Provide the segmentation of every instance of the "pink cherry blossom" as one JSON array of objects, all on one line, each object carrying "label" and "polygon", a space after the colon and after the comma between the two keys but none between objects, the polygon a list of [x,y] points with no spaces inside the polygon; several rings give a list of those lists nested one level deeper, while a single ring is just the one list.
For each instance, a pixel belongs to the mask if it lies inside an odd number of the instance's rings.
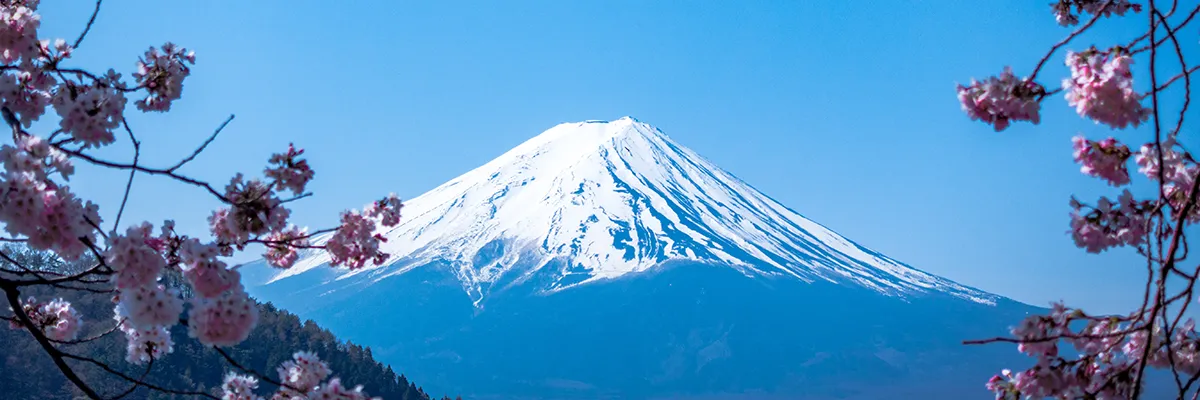
[{"label": "pink cherry blossom", "polygon": [[330,264],[334,266],[345,265],[352,270],[363,267],[367,261],[372,261],[377,265],[382,264],[389,255],[380,251],[379,244],[386,239],[374,232],[376,225],[374,221],[355,211],[347,211],[342,213],[341,224],[334,234],[325,245],[331,257]]},{"label": "pink cherry blossom", "polygon": [[236,374],[230,371],[225,377],[222,386],[222,400],[259,400],[263,398],[253,393],[258,386],[258,379],[252,376]]},{"label": "pink cherry blossom", "polygon": [[119,301],[117,307],[116,314],[127,318],[126,322],[134,328],[145,328],[155,326],[171,326],[176,323],[183,311],[183,301],[176,290],[167,288],[162,285],[145,285],[121,290],[118,295]]},{"label": "pink cherry blossom", "polygon": [[1139,168],[1139,172],[1143,173],[1146,177],[1157,182],[1160,178],[1159,152],[1157,148],[1162,147],[1162,163],[1167,167],[1161,168],[1162,178],[1165,182],[1189,187],[1200,169],[1194,163],[1185,163],[1185,159],[1191,158],[1175,148],[1176,144],[1175,139],[1167,139],[1157,146],[1153,143],[1144,144],[1135,156],[1135,161]]},{"label": "pink cherry blossom", "polygon": [[21,59],[29,59],[37,57],[39,48],[37,32],[40,26],[40,16],[36,12],[40,0],[8,1],[0,10],[0,60],[7,65]]},{"label": "pink cherry blossom", "polygon": [[1079,17],[1072,12],[1073,6],[1076,13],[1082,14],[1087,13],[1095,15],[1100,14],[1105,17],[1109,17],[1114,13],[1119,16],[1123,16],[1128,11],[1141,12],[1141,6],[1137,4],[1133,4],[1126,0],[1112,0],[1108,7],[1102,8],[1108,0],[1059,0],[1052,4],[1052,10],[1059,25],[1066,26],[1076,25],[1079,21]]},{"label": "pink cherry blossom", "polygon": [[51,92],[53,87],[57,85],[57,80],[54,76],[35,66],[28,61],[24,61],[16,71],[8,71],[0,73],[0,101],[14,113],[23,127],[28,128],[44,114],[51,101]]},{"label": "pink cherry blossom", "polygon": [[151,47],[137,63],[137,71],[133,74],[139,86],[145,88],[149,93],[149,97],[135,102],[137,108],[145,112],[155,111],[162,112],[169,111],[172,103],[181,97],[184,79],[191,74],[188,64],[195,64],[195,53],[168,42],[159,49]]},{"label": "pink cherry blossom", "polygon": [[237,286],[212,298],[194,297],[191,302],[192,306],[189,312],[189,335],[206,345],[219,346],[232,346],[242,342],[246,339],[258,321],[258,309],[254,301],[244,291],[239,282]]},{"label": "pink cherry blossom", "polygon": [[39,179],[34,172],[8,172],[0,178],[0,192],[7,194],[0,198],[0,221],[5,222],[5,229],[10,235],[27,237],[26,245],[39,250],[51,250],[67,260],[75,260],[88,249],[84,241],[95,242],[96,233],[93,225],[102,223],[97,207],[89,201],[85,204],[72,193],[67,186],[58,186],[51,182]]},{"label": "pink cherry blossom", "polygon": [[363,392],[363,387],[359,385],[353,388],[348,388],[342,384],[339,378],[332,378],[332,379],[309,392],[307,398],[310,400],[367,400],[382,399],[377,397],[371,397]]},{"label": "pink cherry blossom", "polygon": [[400,212],[403,205],[395,192],[386,197],[368,205],[364,209],[364,214],[370,218],[379,218],[383,226],[387,227],[391,227],[395,226],[399,223],[401,216]]},{"label": "pink cherry blossom", "polygon": [[[81,316],[70,303],[60,298],[57,298],[47,302],[38,302],[32,297],[20,304],[22,308],[31,321],[48,339],[56,341],[67,341],[74,340],[78,335],[82,327],[83,321]],[[22,329],[23,325],[15,318],[10,321],[12,329]]]},{"label": "pink cherry blossom", "polygon": [[1078,53],[1068,52],[1065,63],[1071,69],[1071,78],[1064,79],[1063,87],[1068,104],[1074,107],[1079,115],[1099,123],[1108,125],[1115,129],[1122,129],[1129,126],[1137,127],[1149,118],[1149,110],[1141,105],[1142,96],[1134,90],[1130,66],[1133,61],[1132,57],[1118,51],[1104,52],[1092,49]]},{"label": "pink cherry blossom", "polygon": [[1008,66],[998,77],[990,77],[981,82],[973,80],[970,86],[957,85],[957,90],[959,99],[963,109],[972,120],[979,120],[992,125],[997,132],[1006,129],[1012,121],[1029,121],[1035,124],[1040,123],[1040,101],[1045,92],[1043,87],[1037,83],[1016,77]]},{"label": "pink cherry blossom", "polygon": [[1097,142],[1090,141],[1081,136],[1075,136],[1073,140],[1075,161],[1081,164],[1081,170],[1084,174],[1101,178],[1113,186],[1119,186],[1131,183],[1126,163],[1132,154],[1128,147],[1120,143],[1114,138],[1110,138]]},{"label": "pink cherry blossom", "polygon": [[109,242],[109,248],[104,254],[106,263],[117,272],[114,277],[118,289],[127,289],[149,285],[155,282],[166,263],[160,252],[149,245],[150,235],[152,228],[148,222],[140,225],[128,228],[125,235],[110,235]]},{"label": "pink cherry blossom", "polygon": [[0,163],[3,163],[5,171],[18,172],[28,172],[34,174],[36,179],[44,180],[49,179],[51,174],[58,173],[64,180],[74,173],[74,168],[68,156],[61,151],[51,146],[43,138],[32,135],[22,135],[17,138],[16,146],[4,145],[0,146]]},{"label": "pink cherry blossom", "polygon": [[138,365],[144,364],[154,359],[159,359],[168,354],[172,353],[174,343],[167,327],[161,326],[153,326],[141,328],[137,328],[122,319],[118,313],[118,328],[124,333],[126,340],[126,361]]},{"label": "pink cherry blossom", "polygon": [[196,297],[214,298],[240,285],[240,273],[233,269],[228,269],[226,263],[217,259],[219,248],[211,244],[202,244],[196,239],[189,239],[181,244],[179,254],[181,261],[184,265],[183,274],[195,291]]},{"label": "pink cherry blossom", "polygon": [[98,147],[115,142],[113,131],[120,126],[126,102],[123,92],[106,86],[84,86],[68,82],[65,86],[57,90],[51,101],[57,114],[61,117],[60,124],[62,131],[69,134],[85,147]]},{"label": "pink cherry blossom", "polygon": [[1085,249],[1091,253],[1098,253],[1110,247],[1121,246],[1138,246],[1144,242],[1147,231],[1147,213],[1151,208],[1149,201],[1135,201],[1130,190],[1125,190],[1115,204],[1107,198],[1101,198],[1090,212],[1083,212],[1086,207],[1078,202],[1072,202],[1074,210],[1071,214],[1071,233],[1077,246]]},{"label": "pink cherry blossom", "polygon": [[309,181],[313,179],[314,172],[309,166],[306,160],[298,159],[304,153],[303,149],[297,150],[290,143],[287,152],[274,154],[270,158],[269,163],[275,166],[265,170],[265,175],[269,178],[274,179],[275,190],[281,191],[287,189],[298,195],[303,194],[305,187]]},{"label": "pink cherry blossom", "polygon": [[264,238],[264,242],[266,242],[267,251],[264,253],[264,257],[270,265],[280,268],[289,268],[295,263],[298,257],[297,247],[306,247],[310,245],[307,233],[307,229],[303,229],[293,226],[289,226],[289,228],[284,230],[271,233]]},{"label": "pink cherry blossom", "polygon": [[221,243],[239,246],[244,244],[254,235],[260,235],[285,228],[290,212],[282,204],[271,187],[256,179],[245,181],[242,174],[237,174],[226,188],[225,196],[232,204],[231,208],[218,210],[209,219],[210,229]]},{"label": "pink cherry blossom", "polygon": [[315,353],[304,351],[300,351],[293,354],[293,359],[284,361],[277,369],[279,381],[286,386],[280,389],[280,393],[287,396],[302,396],[315,388],[327,377],[332,373],[327,364],[318,358]]}]

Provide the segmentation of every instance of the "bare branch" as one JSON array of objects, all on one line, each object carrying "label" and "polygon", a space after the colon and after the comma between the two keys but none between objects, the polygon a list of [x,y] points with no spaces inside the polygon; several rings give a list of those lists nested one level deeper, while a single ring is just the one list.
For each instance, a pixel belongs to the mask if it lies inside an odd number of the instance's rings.
[{"label": "bare branch", "polygon": [[190,155],[171,167],[167,168],[166,171],[173,172],[194,159],[211,143],[234,118],[235,116],[232,113],[197,149]]},{"label": "bare branch", "polygon": [[78,48],[90,30],[93,25],[100,10],[102,0],[97,0],[96,3],[95,8],[84,29],[75,41],[72,46],[72,48]]}]

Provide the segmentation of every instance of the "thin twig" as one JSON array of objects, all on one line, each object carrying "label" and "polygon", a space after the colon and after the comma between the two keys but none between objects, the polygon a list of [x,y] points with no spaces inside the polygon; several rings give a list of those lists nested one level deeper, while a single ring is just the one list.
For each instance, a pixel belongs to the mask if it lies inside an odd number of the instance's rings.
[{"label": "thin twig", "polygon": [[129,136],[134,148],[134,155],[132,165],[135,168],[131,168],[125,189],[122,201],[119,208],[113,224],[113,231],[116,232],[119,227],[119,223],[121,219],[129,197],[133,180],[137,172],[136,168],[138,164],[140,156],[140,143],[135,137],[126,120],[122,116],[122,123]]},{"label": "thin twig", "polygon": [[205,150],[208,145],[215,140],[215,139],[229,123],[236,117],[232,113],[191,155],[190,155],[171,167],[168,168],[164,171],[173,172],[192,160],[198,156],[201,152]]},{"label": "thin twig", "polygon": [[77,49],[86,36],[89,32],[93,25],[100,10],[101,6],[102,0],[97,0],[96,3],[95,8],[91,16],[84,29],[75,41],[71,48]]}]

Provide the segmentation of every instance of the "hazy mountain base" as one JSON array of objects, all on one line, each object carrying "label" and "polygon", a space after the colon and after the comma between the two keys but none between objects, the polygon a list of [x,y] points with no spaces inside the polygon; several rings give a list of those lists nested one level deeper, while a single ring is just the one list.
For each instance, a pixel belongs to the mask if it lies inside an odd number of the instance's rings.
[{"label": "hazy mountain base", "polygon": [[478,399],[621,398],[787,398],[872,399],[884,397],[929,399],[988,399],[983,383],[1003,367],[1018,369],[1031,363],[1010,344],[963,346],[961,340],[1000,336],[1028,313],[1039,309],[1003,299],[994,307],[941,294],[905,299],[883,296],[865,289],[819,282],[810,284],[793,279],[749,278],[730,268],[679,261],[653,271],[546,295],[525,288],[546,287],[538,280],[558,280],[563,267],[547,266],[527,282],[491,292],[481,309],[475,308],[448,266],[436,262],[370,285],[370,279],[346,279],[334,286],[319,285],[332,276],[298,276],[251,290],[256,294],[318,322],[347,339],[372,345],[381,360],[413,369],[414,378],[441,392],[451,392]]},{"label": "hazy mountain base", "polygon": [[[246,341],[226,350],[241,364],[274,378],[276,366],[299,350],[313,351],[330,365],[335,375],[354,385],[363,385],[368,393],[390,400],[430,400],[424,391],[373,358],[372,349],[341,341],[311,321],[302,321],[296,316],[267,304],[260,306],[260,322]],[[25,330],[10,329],[5,322],[0,328],[0,378],[0,399],[62,399],[83,398],[81,393],[69,383],[47,355]],[[171,330],[176,349],[156,362],[145,380],[166,388],[208,391],[218,395],[224,374],[233,369],[219,354],[188,337],[182,325]],[[85,318],[83,337],[92,337],[113,327],[111,295],[59,290],[28,290],[23,294],[45,299],[52,295],[69,299]],[[118,332],[92,342],[64,347],[67,351],[99,360],[131,376],[140,376],[146,368],[125,362],[125,338]],[[128,389],[130,384],[91,365],[71,362],[76,372],[91,386],[103,395],[114,396]],[[139,388],[124,398],[134,399],[190,399],[196,396],[174,396]],[[264,382],[260,384],[263,394],[275,388]]]}]

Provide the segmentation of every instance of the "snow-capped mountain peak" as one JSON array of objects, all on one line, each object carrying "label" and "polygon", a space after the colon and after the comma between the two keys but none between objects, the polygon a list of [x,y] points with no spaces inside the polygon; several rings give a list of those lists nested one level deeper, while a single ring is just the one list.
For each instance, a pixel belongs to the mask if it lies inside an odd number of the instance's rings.
[{"label": "snow-capped mountain peak", "polygon": [[[489,162],[407,202],[401,224],[385,231],[385,251],[393,256],[386,265],[342,273],[335,279],[378,281],[436,261],[451,264],[465,289],[478,302],[494,289],[494,283],[519,284],[537,273],[550,274],[554,281],[539,290],[554,291],[648,270],[668,261],[687,260],[735,268],[750,277],[788,277],[810,282],[820,280],[860,286],[895,297],[936,291],[983,303],[994,303],[996,297],[910,267],[858,245],[782,205],[673,140],[659,130],[628,116],[612,121],[589,121],[559,124]],[[307,272],[330,261],[323,252],[313,252],[270,280],[278,281]],[[316,238],[318,245],[329,236]]]}]

